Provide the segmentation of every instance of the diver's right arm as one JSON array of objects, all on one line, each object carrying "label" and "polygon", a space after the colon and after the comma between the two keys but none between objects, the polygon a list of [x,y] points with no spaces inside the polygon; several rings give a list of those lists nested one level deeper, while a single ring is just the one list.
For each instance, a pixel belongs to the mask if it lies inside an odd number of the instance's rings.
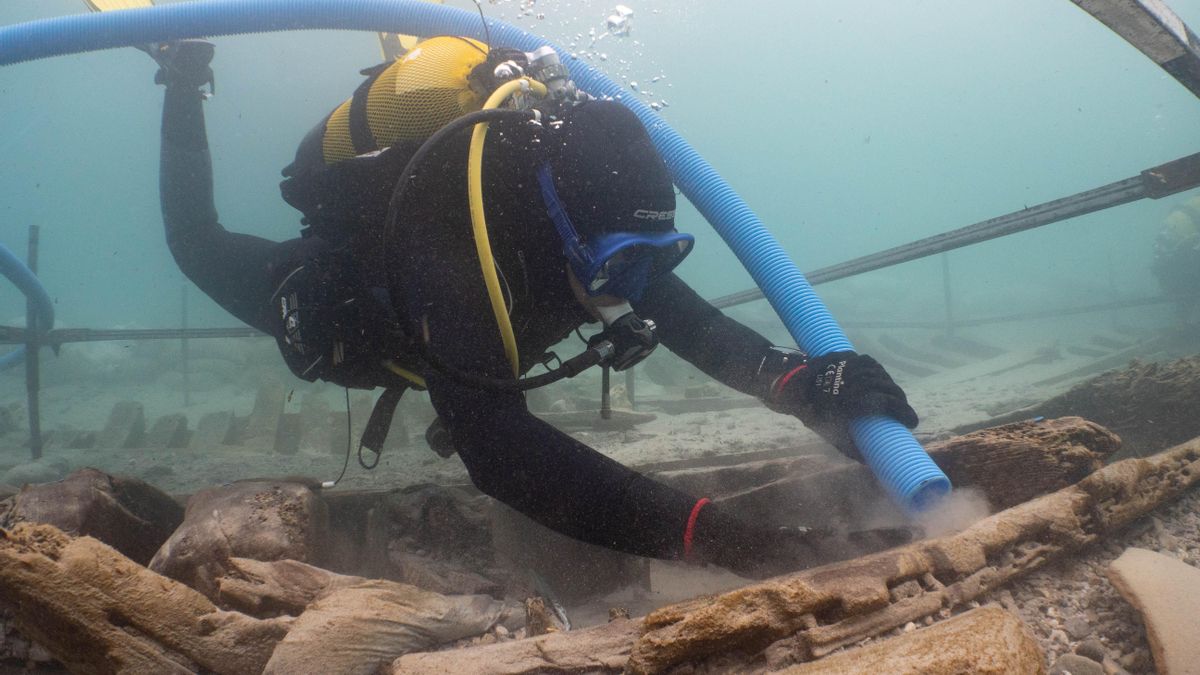
[{"label": "diver's right arm", "polygon": [[[271,334],[279,323],[270,319],[269,300],[280,275],[280,267],[297,258],[298,248],[304,248],[308,240],[291,240],[279,243],[248,235],[229,232],[219,224],[213,198],[213,178],[202,104],[205,97],[200,88],[211,76],[204,58],[199,73],[194,59],[187,64],[190,70],[174,69],[160,60],[161,69],[155,81],[166,85],[162,123],[160,161],[160,198],[168,247],[182,272],[206,294],[241,321]],[[199,42],[185,42],[184,45],[207,45]]]}]

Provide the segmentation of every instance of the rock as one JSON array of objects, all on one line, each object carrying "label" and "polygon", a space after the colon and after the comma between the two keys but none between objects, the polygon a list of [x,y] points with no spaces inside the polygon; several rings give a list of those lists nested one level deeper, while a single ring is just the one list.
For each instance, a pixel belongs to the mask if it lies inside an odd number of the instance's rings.
[{"label": "rock", "polygon": [[1124,598],[1138,610],[1146,627],[1147,636],[1158,672],[1167,675],[1200,675],[1200,642],[1196,638],[1196,623],[1200,613],[1200,570],[1168,556],[1143,549],[1129,548],[1111,564],[1107,576]]},{"label": "rock", "polygon": [[1079,655],[1102,664],[1107,655],[1107,650],[1103,644],[1099,640],[1093,639],[1082,641],[1075,649],[1075,653]]},{"label": "rock", "polygon": [[338,589],[313,603],[298,617],[285,637],[277,646],[263,671],[264,675],[320,672],[370,675],[383,670],[395,659],[410,652],[427,650],[463,638],[477,635],[496,640],[488,631],[498,624],[513,617],[517,611],[514,607],[486,596],[446,596],[387,581],[369,580],[354,586]]},{"label": "rock", "polygon": [[994,605],[970,611],[930,627],[885,640],[873,642],[864,647],[839,653],[789,669],[787,675],[856,675],[860,673],[967,673],[1005,675],[1011,673],[1034,674],[1045,673],[1044,657],[1035,639],[1019,618]]},{"label": "rock", "polygon": [[85,468],[76,471],[60,481],[27,487],[13,498],[12,506],[0,521],[0,526],[10,528],[18,522],[44,523],[52,525],[72,535],[93,537],[113,547],[139,564],[145,565],[183,520],[183,508],[168,495],[136,478],[110,476],[95,469]]},{"label": "rock", "polygon": [[388,572],[399,581],[433,592],[455,595],[460,594],[482,594],[498,596],[504,594],[501,584],[477,574],[468,567],[451,561],[435,559],[429,556],[396,551],[391,551],[388,556],[394,568]]},{"label": "rock", "polygon": [[517,673],[590,673],[621,672],[629,655],[629,650],[641,624],[635,620],[618,619],[594,628],[567,632],[553,632],[543,636],[501,642],[497,644],[466,649],[408,654],[394,661],[389,672],[398,675],[443,675],[447,673],[471,673],[477,675],[497,675]]},{"label": "rock", "polygon": [[1136,671],[1140,672],[1145,670],[1150,666],[1151,658],[1148,652],[1143,649],[1137,649],[1132,652],[1123,656],[1118,660],[1121,666],[1132,671]]},{"label": "rock", "polygon": [[556,623],[553,619],[544,599],[540,597],[532,597],[527,599],[525,603],[526,615],[526,632],[528,636],[533,637],[559,631]]},{"label": "rock", "polygon": [[149,565],[152,570],[182,582],[215,599],[218,593],[217,580],[228,568],[228,559],[235,556],[267,561],[289,559],[304,562],[320,562],[320,553],[325,547],[328,518],[326,506],[308,486],[294,482],[257,480],[236,483],[199,492],[189,500],[183,523],[155,554]]},{"label": "rock", "polygon": [[1130,675],[1130,673],[1123,668],[1116,662],[1111,659],[1107,658],[1103,660],[1102,666],[1106,675]]},{"label": "rock", "polygon": [[895,586],[891,590],[891,598],[893,602],[918,596],[924,591],[917,580],[909,580]]},{"label": "rock", "polygon": [[1092,628],[1086,620],[1080,617],[1074,617],[1065,621],[1064,629],[1069,636],[1075,640],[1083,640],[1092,634]]},{"label": "rock", "polygon": [[1200,435],[1200,415],[1195,415],[1195,403],[1200,397],[1200,354],[1165,363],[1132,361],[1126,368],[1108,372],[1080,384],[1061,395],[1002,419],[1024,419],[1034,416],[1080,415],[1105,426],[1121,437],[1125,447],[1143,456],[1188,440]]},{"label": "rock", "polygon": [[996,594],[996,598],[1000,601],[1001,605],[1007,610],[1014,613],[1018,613],[1019,606],[1009,590],[1005,589]]},{"label": "rock", "polygon": [[1049,671],[1049,675],[1106,675],[1101,664],[1076,654],[1065,654],[1057,659]]},{"label": "rock", "polygon": [[0,483],[18,486],[46,483],[61,479],[67,472],[67,464],[61,460],[48,460],[44,458],[41,460],[17,465],[8,470],[0,479]]}]

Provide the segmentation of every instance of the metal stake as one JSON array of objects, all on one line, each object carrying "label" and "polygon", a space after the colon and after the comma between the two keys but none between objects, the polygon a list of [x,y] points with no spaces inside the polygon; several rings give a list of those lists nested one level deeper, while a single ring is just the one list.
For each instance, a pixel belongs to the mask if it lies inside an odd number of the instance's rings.
[{"label": "metal stake", "polygon": [[183,400],[184,406],[190,406],[190,375],[189,352],[189,342],[186,336],[186,332],[189,326],[187,285],[181,286],[181,320],[184,337],[181,337],[181,361],[183,396]]},{"label": "metal stake", "polygon": [[[27,299],[25,362],[28,416],[29,420],[31,457],[35,462],[42,457],[43,441],[41,432],[39,392],[40,386],[40,368],[39,355],[40,333],[36,308],[32,299]],[[31,225],[29,229],[27,265],[36,276],[39,242],[39,226]]]},{"label": "metal stake", "polygon": [[942,253],[941,256],[945,312],[945,336],[952,337],[954,330],[954,324],[953,307],[950,278],[950,271],[948,253]]},{"label": "metal stake", "polygon": [[635,368],[630,368],[625,371],[626,375],[626,392],[630,407],[631,410],[636,410],[635,391],[635,384],[636,380],[635,373]]},{"label": "metal stake", "polygon": [[611,419],[612,415],[610,388],[610,374],[611,368],[605,365],[602,369],[602,383],[601,400],[600,417],[606,420]]}]

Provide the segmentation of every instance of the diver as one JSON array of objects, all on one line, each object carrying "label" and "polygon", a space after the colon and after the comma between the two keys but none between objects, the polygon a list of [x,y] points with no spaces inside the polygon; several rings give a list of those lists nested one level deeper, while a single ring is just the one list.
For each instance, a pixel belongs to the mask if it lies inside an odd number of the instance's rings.
[{"label": "diver", "polygon": [[1152,270],[1163,292],[1174,297],[1177,325],[1192,335],[1200,321],[1200,194],[1174,206],[1165,219],[1163,225],[1155,239]]},{"label": "diver", "polygon": [[[913,428],[919,421],[901,389],[875,360],[849,351],[814,357],[772,343],[711,306],[672,271],[691,250],[693,238],[675,230],[676,195],[668,170],[637,117],[617,102],[576,98],[553,105],[530,119],[493,121],[483,152],[485,207],[494,267],[519,351],[520,372],[502,344],[472,230],[466,171],[469,133],[453,133],[431,148],[426,138],[444,124],[418,117],[441,105],[448,120],[475,108],[505,68],[530,65],[518,51],[494,49],[462,37],[429,38],[399,61],[365,71],[369,79],[304,139],[280,186],[285,199],[303,213],[301,236],[280,243],[227,231],[218,223],[202,104],[212,83],[210,42],[188,41],[154,47],[156,82],[165,85],[161,146],[161,200],[168,247],[184,274],[236,318],[275,337],[286,362],[298,377],[360,388],[385,388],[371,421],[388,420],[401,391],[426,387],[442,427],[478,489],[552,529],[582,541],[641,556],[713,563],[757,579],[863,551],[836,535],[799,528],[778,530],[747,522],[717,505],[667,486],[623,466],[529,413],[521,386],[529,370],[548,361],[547,351],[584,324],[601,321],[611,341],[589,347],[618,370],[639,360],[659,343],[726,385],[764,401],[773,410],[796,417],[857,459],[847,431],[849,420],[864,415],[886,414]],[[419,115],[400,124],[386,117],[407,105]],[[398,100],[375,97],[384,90],[411,94]],[[408,91],[401,79],[420,74]]]}]

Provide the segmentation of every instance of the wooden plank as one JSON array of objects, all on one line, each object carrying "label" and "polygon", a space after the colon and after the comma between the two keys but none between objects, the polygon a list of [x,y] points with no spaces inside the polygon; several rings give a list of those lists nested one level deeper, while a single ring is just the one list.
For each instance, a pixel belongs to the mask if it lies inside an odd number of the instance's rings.
[{"label": "wooden plank", "polygon": [[181,448],[187,446],[189,434],[186,414],[168,414],[157,419],[145,438],[145,446],[151,448]]},{"label": "wooden plank", "polygon": [[95,448],[120,449],[138,447],[143,440],[146,428],[143,406],[139,403],[131,401],[121,401],[113,406],[104,429],[100,431],[96,438]]},{"label": "wooden plank", "polygon": [[286,396],[286,388],[280,383],[267,383],[260,386],[257,392],[253,409],[247,421],[242,443],[248,445],[262,445],[274,449],[275,441],[284,407]]},{"label": "wooden plank", "polygon": [[231,412],[222,411],[206,414],[202,416],[189,442],[189,448],[199,452],[208,452],[223,446],[231,439],[234,417]]}]

